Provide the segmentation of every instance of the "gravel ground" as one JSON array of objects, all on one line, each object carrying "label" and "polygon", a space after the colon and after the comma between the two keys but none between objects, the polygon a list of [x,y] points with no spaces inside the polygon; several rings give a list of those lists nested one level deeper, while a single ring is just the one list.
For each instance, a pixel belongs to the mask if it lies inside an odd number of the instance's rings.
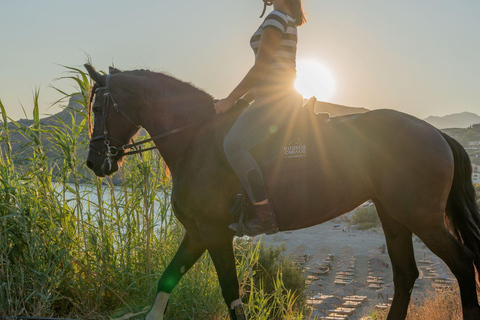
[{"label": "gravel ground", "polygon": [[[353,213],[349,213],[341,217],[316,226],[291,232],[283,232],[268,236],[264,235],[260,238],[263,243],[286,247],[286,253],[296,256],[303,253],[310,255],[310,259],[301,267],[312,268],[315,263],[321,263],[325,258],[327,254],[333,254],[332,268],[327,275],[320,277],[328,283],[322,287],[321,294],[332,294],[341,289],[341,285],[334,284],[337,264],[344,256],[351,256],[355,257],[354,280],[363,286],[357,290],[357,295],[363,295],[368,297],[368,301],[358,308],[354,314],[347,319],[354,320],[361,319],[366,315],[371,314],[376,304],[384,302],[375,290],[368,288],[367,278],[368,274],[368,259],[377,258],[389,264],[389,266],[382,269],[385,273],[384,281],[387,286],[392,283],[392,271],[387,251],[382,253],[382,249],[386,244],[383,232],[381,228],[366,230],[358,230],[342,231],[347,225],[344,218]],[[426,271],[420,260],[426,259],[430,260],[435,264],[436,268],[448,271],[444,263],[431,253],[419,239],[414,237],[415,254],[420,272],[420,276],[413,291],[413,299],[421,300],[427,289],[431,289],[432,279],[423,278]],[[340,225],[336,229],[333,225]]]}]

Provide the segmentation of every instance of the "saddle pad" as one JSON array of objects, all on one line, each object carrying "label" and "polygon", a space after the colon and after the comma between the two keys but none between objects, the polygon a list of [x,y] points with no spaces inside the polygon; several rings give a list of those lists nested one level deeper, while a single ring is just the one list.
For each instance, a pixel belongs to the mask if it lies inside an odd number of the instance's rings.
[{"label": "saddle pad", "polygon": [[275,135],[261,143],[251,151],[252,155],[262,169],[279,171],[288,170],[303,170],[315,165],[319,162],[321,153],[320,148],[322,139],[325,139],[326,131],[322,129],[326,124],[324,115],[318,116],[314,114],[313,110],[309,110],[304,107],[298,111],[298,114],[293,117],[296,121],[278,131]]}]

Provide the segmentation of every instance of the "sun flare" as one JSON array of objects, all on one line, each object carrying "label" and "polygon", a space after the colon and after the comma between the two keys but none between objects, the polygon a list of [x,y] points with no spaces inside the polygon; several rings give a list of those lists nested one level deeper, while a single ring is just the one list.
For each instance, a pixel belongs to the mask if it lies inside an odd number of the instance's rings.
[{"label": "sun flare", "polygon": [[314,60],[299,60],[297,63],[297,78],[295,84],[295,89],[307,99],[315,95],[319,101],[329,101],[333,96],[335,89],[335,82],[331,73],[324,65]]}]

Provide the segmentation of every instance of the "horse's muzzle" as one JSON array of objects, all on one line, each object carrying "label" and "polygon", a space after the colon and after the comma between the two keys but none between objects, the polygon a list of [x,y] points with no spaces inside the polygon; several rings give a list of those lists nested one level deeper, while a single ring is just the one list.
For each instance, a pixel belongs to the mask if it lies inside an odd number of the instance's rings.
[{"label": "horse's muzzle", "polygon": [[87,160],[86,163],[87,167],[93,171],[94,172],[96,176],[100,177],[104,177],[105,175],[103,172],[102,167],[103,169],[103,165],[101,166],[95,165],[95,163],[89,160]]},{"label": "horse's muzzle", "polygon": [[[111,159],[107,158],[105,158],[101,168],[102,176],[108,176],[118,171],[119,167],[117,162]],[[97,176],[101,176],[99,175],[97,174]]]},{"label": "horse's muzzle", "polygon": [[89,169],[94,170],[94,165],[92,161],[88,160],[86,161],[86,165]]},{"label": "horse's muzzle", "polygon": [[89,160],[86,161],[86,166],[93,171],[94,171],[95,175],[99,177],[103,177],[108,176],[118,171],[119,167],[117,162],[115,161],[110,160],[106,158],[101,165],[96,165],[93,161]]}]

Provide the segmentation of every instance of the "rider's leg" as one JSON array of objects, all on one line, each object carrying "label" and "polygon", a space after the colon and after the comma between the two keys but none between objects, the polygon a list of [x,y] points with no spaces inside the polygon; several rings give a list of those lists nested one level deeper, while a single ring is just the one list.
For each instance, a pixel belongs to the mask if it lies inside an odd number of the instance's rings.
[{"label": "rider's leg", "polygon": [[288,123],[294,107],[300,107],[302,100],[301,96],[293,94],[289,94],[282,98],[278,99],[270,99],[267,97],[258,99],[247,108],[237,120],[225,139],[224,144],[224,148],[227,158],[240,180],[253,203],[256,204],[256,217],[249,222],[253,228],[246,234],[253,235],[268,232],[272,233],[277,231],[276,223],[271,206],[268,203],[268,198],[261,171],[255,159],[251,156],[250,151],[261,142],[271,136],[277,131]]}]

